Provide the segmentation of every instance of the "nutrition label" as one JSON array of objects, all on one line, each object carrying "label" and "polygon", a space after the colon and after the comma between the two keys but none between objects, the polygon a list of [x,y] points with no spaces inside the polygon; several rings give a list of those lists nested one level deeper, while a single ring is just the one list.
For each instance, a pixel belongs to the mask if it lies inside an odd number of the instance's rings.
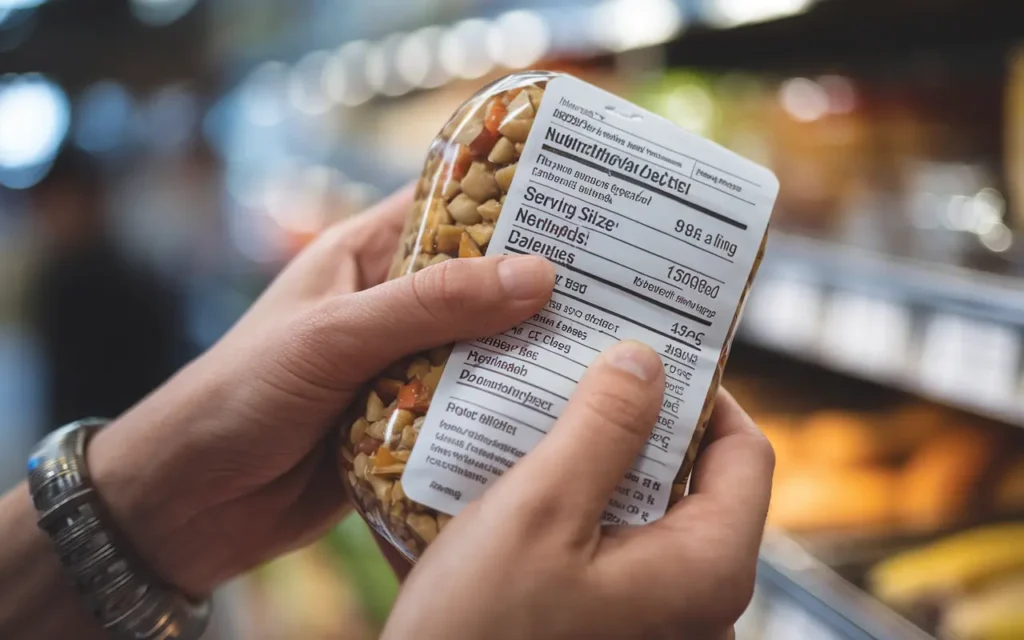
[{"label": "nutrition label", "polygon": [[672,483],[690,443],[730,327],[745,289],[778,191],[777,180],[771,172],[602,90],[571,77],[558,77],[548,84],[487,254],[540,254],[556,265],[555,291],[544,311],[502,334],[455,346],[403,477],[403,489],[413,500],[452,515],[479,496],[552,428],[589,363],[600,353],[622,339],[635,339],[649,344],[661,354],[667,376],[662,408],[647,444],[618,487],[603,516],[606,523],[638,524],[653,521],[665,513]]}]

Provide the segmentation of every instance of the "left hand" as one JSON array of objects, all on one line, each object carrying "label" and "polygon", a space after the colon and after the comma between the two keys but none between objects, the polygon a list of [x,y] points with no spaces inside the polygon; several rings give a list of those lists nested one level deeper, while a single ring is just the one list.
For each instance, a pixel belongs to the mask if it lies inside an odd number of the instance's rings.
[{"label": "left hand", "polygon": [[190,594],[201,595],[232,576],[321,535],[347,508],[330,436],[337,420],[367,379],[399,358],[426,348],[503,331],[529,317],[545,304],[553,288],[553,267],[541,258],[504,256],[451,261],[375,287],[386,274],[412,200],[408,189],[364,214],[328,230],[289,265],[252,308],[218,344],[97,435],[89,446],[89,463],[98,489],[117,525],[142,559],[166,581]]}]

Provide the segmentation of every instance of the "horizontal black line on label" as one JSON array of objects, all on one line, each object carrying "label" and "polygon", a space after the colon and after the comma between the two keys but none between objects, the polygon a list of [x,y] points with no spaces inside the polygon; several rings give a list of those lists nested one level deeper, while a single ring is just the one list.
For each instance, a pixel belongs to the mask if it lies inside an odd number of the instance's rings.
[{"label": "horizontal black line on label", "polygon": [[541,369],[575,383],[579,382],[578,380],[549,368],[539,364],[532,360],[517,356],[511,353],[498,350],[480,345],[478,341],[471,344],[470,349],[480,349],[496,355],[508,357]]},{"label": "horizontal black line on label", "polygon": [[469,363],[467,363],[470,367],[487,371],[497,374],[520,383],[534,388],[542,392],[556,397],[564,401],[568,401],[568,398],[559,394],[553,392],[540,386],[529,382],[505,372],[480,365]]},{"label": "horizontal black line on label", "polygon": [[574,319],[545,307],[541,313],[547,313],[556,316],[584,327],[589,330],[597,332],[612,338],[617,341],[621,341],[618,337],[603,330],[592,326],[579,320]]},{"label": "horizontal black line on label", "polygon": [[[703,276],[720,284],[725,284],[725,282],[713,276],[681,263],[677,262],[648,249],[622,239],[586,223],[578,222],[564,218],[553,212],[544,209],[532,203],[522,206],[527,209],[534,209],[566,223],[581,226],[593,232],[611,239],[637,250],[648,254],[681,268]],[[669,283],[665,283],[675,287],[676,285]]]},{"label": "horizontal black line on label", "polygon": [[682,403],[686,402],[681,398],[675,396],[666,392],[664,395],[669,397]]},{"label": "horizontal black line on label", "polygon": [[[642,454],[637,457],[641,458],[646,459],[659,465],[663,467],[668,466],[663,462]],[[655,449],[662,450],[660,448],[654,447]]]},{"label": "horizontal black line on label", "polygon": [[553,147],[545,143],[541,147],[546,151],[561,156],[583,165],[639,187],[643,188],[667,198],[698,212],[742,230],[747,230],[749,225],[682,198],[669,192],[643,182],[636,178],[611,169],[564,150]]},{"label": "horizontal black line on label", "polygon": [[598,204],[584,198],[577,194],[569,193],[563,191],[555,186],[530,178],[529,181],[546,189],[548,189],[605,211],[621,217],[633,223],[644,227],[703,252],[715,258],[722,260],[731,264],[735,262],[732,259],[718,254],[706,248],[679,237],[630,217],[620,212],[611,209],[603,205]]},{"label": "horizontal black line on label", "polygon": [[[573,249],[587,254],[615,265],[632,272],[644,278],[652,280],[670,288],[677,297],[685,293],[685,289],[674,283],[669,282],[639,270],[633,268],[569,242],[555,237],[541,231],[513,221],[513,227],[529,233],[538,235],[542,237],[569,247]],[[678,312],[698,321],[701,321],[698,317],[687,314],[684,310]],[[709,321],[706,326],[711,326]]]},{"label": "horizontal black line on label", "polygon": [[521,407],[535,412],[556,421],[556,416],[550,414],[540,409],[531,406],[504,395],[473,385],[465,383],[461,381],[455,381],[458,385],[482,392],[507,401]]},{"label": "horizontal black line on label", "polygon": [[619,318],[636,326],[638,326],[675,342],[688,346],[688,344],[668,334],[613,311],[591,302],[587,301],[576,296],[556,289],[553,293],[567,297],[590,307]]},{"label": "horizontal black line on label", "polygon": [[[559,262],[553,261],[568,270],[590,279],[597,281],[633,297],[637,298],[671,313],[683,316],[705,326],[712,326],[711,322],[670,306],[660,301],[653,299],[642,294],[589,272],[584,271],[573,266]],[[515,247],[511,247],[506,244],[505,249],[514,253],[525,255],[534,255]],[[692,344],[677,338],[673,337],[671,339],[699,352],[700,348]],[[618,314],[613,314],[623,319],[630,320]]]},{"label": "horizontal black line on label", "polygon": [[484,411],[498,415],[534,430],[542,434],[546,434],[547,432],[518,418],[513,417],[493,409],[456,396],[450,396],[452,400],[473,406]]}]

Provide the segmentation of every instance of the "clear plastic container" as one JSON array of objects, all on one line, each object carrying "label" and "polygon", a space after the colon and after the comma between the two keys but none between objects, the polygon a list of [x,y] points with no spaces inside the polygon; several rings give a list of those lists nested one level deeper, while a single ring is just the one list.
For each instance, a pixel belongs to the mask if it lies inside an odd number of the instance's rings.
[{"label": "clear plastic container", "polygon": [[[485,254],[547,84],[556,74],[539,71],[512,74],[486,87],[461,106],[431,145],[417,189],[414,203],[389,274],[391,280],[453,258],[472,258]],[[354,405],[356,412],[343,423],[339,456],[344,482],[357,508],[374,529],[414,562],[452,517],[409,500],[400,481],[452,347],[448,346],[416,354],[394,364],[372,383]],[[727,354],[724,348],[696,430],[672,489],[671,503],[682,497],[702,433],[708,420]]]}]

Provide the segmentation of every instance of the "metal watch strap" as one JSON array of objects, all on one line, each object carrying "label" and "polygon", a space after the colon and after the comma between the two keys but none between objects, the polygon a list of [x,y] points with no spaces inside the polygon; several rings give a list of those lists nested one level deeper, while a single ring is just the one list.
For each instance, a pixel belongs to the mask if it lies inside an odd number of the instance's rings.
[{"label": "metal watch strap", "polygon": [[77,590],[85,599],[92,613],[117,640],[196,640],[204,631],[210,615],[209,601],[194,603],[158,580],[142,566],[112,528],[91,480],[85,457],[85,449],[90,437],[109,421],[99,419],[86,419],[68,425],[53,432],[38,444],[28,462],[28,485],[38,516],[37,525],[50,537],[62,565]]}]

